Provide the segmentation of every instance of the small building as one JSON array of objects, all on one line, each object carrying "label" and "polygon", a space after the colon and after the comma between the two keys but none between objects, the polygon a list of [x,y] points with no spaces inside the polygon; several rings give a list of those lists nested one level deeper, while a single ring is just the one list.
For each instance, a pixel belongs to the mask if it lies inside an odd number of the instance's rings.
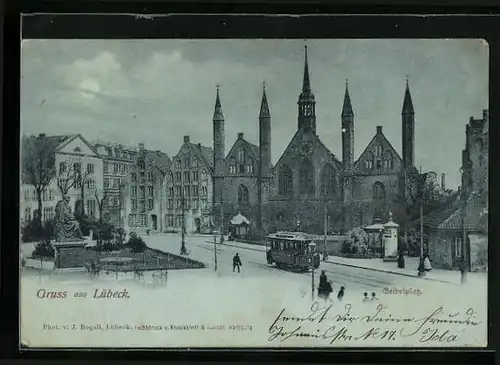
[{"label": "small building", "polygon": [[240,213],[237,214],[239,215],[237,215],[231,219],[229,229],[232,235],[236,238],[242,238],[248,236],[251,230],[251,222],[244,216]]},{"label": "small building", "polygon": [[364,227],[364,231],[368,234],[368,245],[373,251],[376,255],[380,257],[384,257],[383,244],[383,238],[384,226],[381,219],[375,218],[372,224],[368,226]]},{"label": "small building", "polygon": [[[450,204],[442,209],[433,212],[424,217],[424,235],[427,239],[427,244],[429,256],[434,267],[444,269],[459,269],[462,257],[463,245],[462,214],[462,203],[458,195]],[[467,240],[466,245],[468,252],[464,252],[471,271],[487,270],[487,248],[488,244],[487,235],[487,213],[484,206],[475,194],[468,198],[465,208],[464,228]]]}]

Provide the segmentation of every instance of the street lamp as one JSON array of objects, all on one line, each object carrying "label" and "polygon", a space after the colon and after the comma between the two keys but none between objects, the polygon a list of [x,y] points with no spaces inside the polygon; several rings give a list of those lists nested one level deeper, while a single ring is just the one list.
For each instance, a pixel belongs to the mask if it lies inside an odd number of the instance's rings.
[{"label": "street lamp", "polygon": [[418,194],[420,202],[420,257],[418,269],[418,276],[425,276],[424,250],[424,244],[423,215],[423,209],[424,193],[425,187],[427,180],[428,174],[436,174],[433,172],[421,173],[421,167],[418,182]]},{"label": "street lamp", "polygon": [[182,160],[181,162],[180,176],[181,188],[180,186],[181,194],[181,220],[182,218],[181,225],[181,249],[180,254],[183,255],[187,255],[187,252],[185,244],[185,203],[184,190],[183,179]]},{"label": "street lamp", "polygon": [[213,231],[214,237],[214,271],[217,271],[217,245],[216,247],[217,240],[217,236],[218,232],[217,231]]},{"label": "street lamp", "polygon": [[315,288],[314,275],[315,268],[314,261],[314,256],[316,244],[315,242],[311,241],[309,244],[310,253],[311,273],[311,287],[312,293],[311,291],[312,299],[313,301],[314,299],[314,292]]},{"label": "street lamp", "polygon": [[[460,216],[461,220],[462,250],[461,261],[460,265],[461,277],[461,283],[465,284],[467,280],[468,263],[467,260],[467,248],[466,241],[467,243],[466,220],[466,210],[467,196],[465,192],[465,186],[462,186],[460,200],[461,198],[461,207]],[[459,172],[463,174],[467,171],[461,167]]]}]

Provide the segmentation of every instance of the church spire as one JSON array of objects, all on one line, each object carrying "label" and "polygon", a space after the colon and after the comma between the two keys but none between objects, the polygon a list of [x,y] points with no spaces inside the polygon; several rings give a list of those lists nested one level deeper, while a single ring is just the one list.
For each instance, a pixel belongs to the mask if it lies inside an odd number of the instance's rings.
[{"label": "church spire", "polygon": [[271,116],[270,113],[267,98],[265,88],[265,83],[264,81],[262,88],[263,92],[262,93],[262,98],[260,110],[259,118],[266,118]]},{"label": "church spire", "polygon": [[307,45],[305,45],[305,61],[304,68],[303,83],[302,92],[305,93],[310,93],[311,91],[310,81],[309,74],[308,62]]},{"label": "church spire", "polygon": [[354,115],[350,98],[348,87],[348,80],[346,79],[345,93],[342,111],[342,117],[347,116]]},{"label": "church spire", "polygon": [[216,98],[214,110],[213,119],[214,121],[219,120],[224,120],[224,117],[221,104],[219,93],[219,85],[217,85],[216,88]]},{"label": "church spire", "polygon": [[402,114],[414,114],[414,109],[413,105],[410,91],[409,87],[408,76],[406,78],[406,88],[405,92],[403,105],[402,110]]},{"label": "church spire", "polygon": [[311,90],[308,62],[307,45],[305,47],[305,56],[304,73],[303,80],[302,91],[299,97],[298,104],[298,129],[306,128],[310,128],[316,134],[316,126],[315,103],[315,99],[314,95]]}]

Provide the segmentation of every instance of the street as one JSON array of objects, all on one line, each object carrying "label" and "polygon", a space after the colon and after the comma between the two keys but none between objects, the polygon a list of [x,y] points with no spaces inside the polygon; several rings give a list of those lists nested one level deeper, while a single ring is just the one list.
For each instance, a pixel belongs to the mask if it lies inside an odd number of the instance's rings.
[{"label": "street", "polygon": [[[232,267],[232,258],[237,252],[242,260],[241,276],[262,277],[273,279],[286,279],[294,282],[301,286],[311,285],[311,273],[297,273],[278,269],[266,263],[265,246],[252,245],[229,241],[225,241],[223,245],[217,244],[217,258],[218,264],[217,271],[219,276],[233,276]],[[380,293],[384,288],[399,287],[419,287],[431,285],[447,285],[442,283],[423,281],[421,279],[368,270],[361,268],[342,266],[321,261],[320,269],[315,270],[315,284],[317,284],[321,270],[325,270],[328,278],[331,282],[335,292],[343,285],[347,291],[355,291],[362,295],[364,291],[373,291]],[[213,271],[215,258],[213,236],[187,235],[185,239],[190,258],[203,262],[207,265],[207,269]],[[179,255],[181,244],[180,236],[165,234],[142,236],[148,246]]]}]

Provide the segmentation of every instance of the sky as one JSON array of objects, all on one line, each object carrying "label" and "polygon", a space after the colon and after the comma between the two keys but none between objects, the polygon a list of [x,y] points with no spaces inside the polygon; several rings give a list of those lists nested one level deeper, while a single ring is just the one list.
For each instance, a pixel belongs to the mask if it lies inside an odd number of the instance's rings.
[{"label": "sky", "polygon": [[147,149],[163,151],[172,156],[178,152],[185,135],[189,135],[192,142],[212,146],[212,122],[216,85],[220,84],[220,95],[225,118],[227,153],[241,131],[249,142],[258,144],[258,118],[264,81],[272,119],[272,163],[278,160],[297,129],[297,101],[301,90],[304,64],[304,45],[307,41],[311,86],[316,98],[317,132],[324,144],[341,160],[341,111],[347,78],[355,117],[355,156],[356,160],[374,136],[377,124],[383,126],[383,132],[401,156],[401,111],[407,76],[409,81],[415,112],[415,164],[424,170],[445,173],[448,188],[456,188],[460,183],[461,150],[465,147],[465,127],[471,115],[478,119],[488,106],[488,46],[484,41],[471,39],[443,40],[265,40],[69,40],[24,40],[22,44],[21,73],[21,119],[22,133],[29,135],[44,133],[48,135],[79,133],[92,142],[97,140],[135,146],[143,142]]}]

